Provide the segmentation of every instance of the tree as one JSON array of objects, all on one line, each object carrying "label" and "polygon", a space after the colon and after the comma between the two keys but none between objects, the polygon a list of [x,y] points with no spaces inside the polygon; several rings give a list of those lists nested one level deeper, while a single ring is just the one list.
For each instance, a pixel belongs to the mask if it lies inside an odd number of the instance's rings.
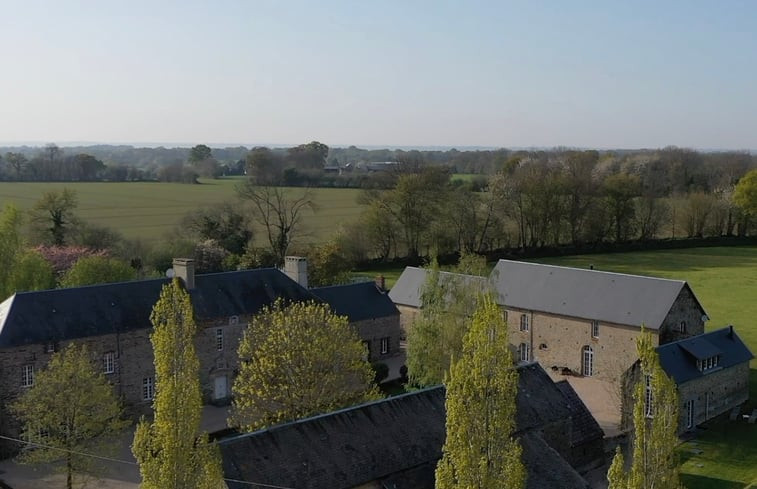
[{"label": "tree", "polygon": [[240,362],[239,373],[233,384],[234,401],[231,423],[249,431],[378,398],[379,394],[373,382],[374,373],[366,358],[366,350],[356,333],[350,326],[346,317],[334,315],[326,304],[297,302],[287,305],[280,298],[271,306],[264,309],[252,319],[245,331],[238,350]]},{"label": "tree", "polygon": [[[419,315],[408,332],[407,351],[407,362],[411,383],[422,386],[435,385],[443,382],[449,371],[453,359],[461,356],[463,348],[463,338],[468,328],[471,316],[476,309],[479,296],[484,290],[484,278],[479,282],[458,275],[442,273],[435,260],[429,270],[421,294],[421,306]],[[480,261],[465,255],[454,272],[462,274],[474,274],[483,273]]]},{"label": "tree", "polygon": [[746,213],[751,216],[757,215],[757,169],[750,171],[739,180],[735,187],[733,198],[734,202]]},{"label": "tree", "polygon": [[301,227],[304,212],[308,209],[312,210],[316,209],[311,190],[307,189],[300,192],[278,187],[256,185],[253,180],[249,180],[237,188],[238,196],[252,205],[254,220],[264,227],[271,250],[277,259],[278,265],[282,264],[292,241]]},{"label": "tree", "polygon": [[607,177],[604,182],[603,186],[608,206],[613,218],[615,234],[615,241],[620,242],[629,238],[632,235],[631,226],[635,216],[635,211],[634,198],[638,196],[640,192],[640,181],[638,176],[619,173]]},{"label": "tree", "polygon": [[48,463],[63,460],[68,489],[72,488],[75,474],[91,473],[98,465],[98,461],[80,453],[93,453],[107,455],[116,446],[110,438],[117,434],[129,424],[121,419],[122,409],[112,387],[102,373],[94,367],[89,353],[84,345],[71,344],[66,349],[53,355],[47,368],[35,375],[34,385],[12,405],[12,410],[22,422],[24,438],[40,445],[35,449],[24,452],[21,459],[30,463]]},{"label": "tree", "polygon": [[315,287],[349,283],[353,264],[349,259],[345,257],[340,245],[336,238],[317,246],[308,248],[306,255],[308,259],[308,282],[310,286]]},{"label": "tree", "polygon": [[211,148],[204,144],[194,145],[190,150],[188,161],[191,163],[197,163],[202,161],[207,160],[212,158],[212,152]]},{"label": "tree", "polygon": [[607,474],[608,484],[608,489],[627,489],[627,482],[624,470],[625,459],[624,459],[620,445],[617,445],[615,455],[610,466]]},{"label": "tree", "polygon": [[42,290],[54,287],[54,278],[51,266],[37,251],[25,249],[25,243],[21,236],[22,219],[17,209],[11,205],[6,205],[0,216],[0,300],[4,300],[5,298],[18,291]]},{"label": "tree", "polygon": [[78,203],[76,191],[65,188],[61,191],[48,191],[37,201],[31,211],[31,221],[38,229],[45,243],[61,246],[65,245],[67,236],[71,230],[71,226],[75,225],[78,221],[74,213]]},{"label": "tree", "polygon": [[164,286],[150,317],[154,330],[150,337],[153,347],[155,362],[155,397],[153,403],[154,419],[151,423],[142,418],[136,429],[132,450],[139,465],[142,478],[141,489],[218,489],[222,483],[222,472],[219,453],[216,447],[209,444],[207,434],[199,432],[202,404],[199,376],[199,363],[194,344],[197,329],[189,296],[177,278],[170,283]]},{"label": "tree", "polygon": [[622,454],[618,451],[611,467],[613,488],[632,489],[677,489],[679,485],[678,473],[679,461],[676,449],[678,442],[677,434],[679,401],[675,384],[665,373],[660,365],[658,356],[653,344],[652,335],[643,329],[637,340],[637,350],[639,357],[639,377],[634,388],[633,425],[633,456],[629,473],[625,475],[618,474],[623,465]]},{"label": "tree", "polygon": [[521,458],[522,449],[518,440],[514,438],[518,376],[510,352],[506,323],[499,308],[491,295],[484,295],[480,300],[472,319],[470,329],[465,336],[462,356],[453,365],[446,383],[446,439],[442,451],[442,457],[436,469],[436,489],[466,488],[487,489],[501,488],[516,489],[525,488],[526,473]]},{"label": "tree", "polygon": [[66,272],[61,280],[61,287],[75,287],[96,284],[130,281],[136,279],[136,271],[128,264],[120,260],[103,256],[84,256],[76,261],[76,263]]},{"label": "tree", "polygon": [[247,154],[245,162],[246,173],[253,182],[258,185],[277,185],[281,183],[283,175],[283,162],[280,156],[275,153],[267,147],[255,147]]},{"label": "tree", "polygon": [[37,250],[25,250],[17,256],[14,266],[10,270],[9,290],[8,295],[15,292],[43,290],[55,288],[55,276],[51,265]]},{"label": "tree", "polygon": [[15,176],[16,180],[20,180],[23,172],[27,163],[27,159],[24,154],[20,153],[6,152],[5,159],[7,163],[15,172]]},{"label": "tree", "polygon": [[209,207],[193,211],[184,216],[183,226],[203,240],[215,240],[230,253],[240,255],[244,254],[253,235],[247,219],[241,209],[229,202],[225,202]]}]

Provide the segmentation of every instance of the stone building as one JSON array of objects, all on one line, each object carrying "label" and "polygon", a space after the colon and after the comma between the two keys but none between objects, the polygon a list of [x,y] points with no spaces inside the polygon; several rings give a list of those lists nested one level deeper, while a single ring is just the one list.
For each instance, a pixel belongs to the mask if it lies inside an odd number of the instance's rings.
[{"label": "stone building", "polygon": [[[13,433],[16,429],[6,410],[8,403],[34,383],[34,374],[46,366],[52,354],[71,342],[84,343],[131,412],[140,413],[150,409],[155,390],[153,352],[149,338],[152,328],[149,317],[162,288],[170,279],[152,279],[128,282],[20,293],[15,294],[0,304],[0,433]],[[228,403],[232,381],[238,366],[237,351],[243,329],[252,316],[276,300],[334,302],[331,307],[352,318],[362,339],[380,351],[385,342],[392,349],[399,343],[399,314],[391,302],[373,283],[359,286],[343,286],[354,302],[348,309],[340,298],[340,287],[334,287],[319,297],[277,269],[262,269],[195,275],[193,260],[175,259],[174,270],[190,294],[199,331],[195,342],[200,364],[200,378],[205,402]],[[359,314],[362,307],[371,314]]]},{"label": "stone building", "polygon": [[[442,385],[376,401],[218,441],[222,453],[225,477],[238,481],[248,481],[276,486],[310,489],[386,488],[405,489],[433,489],[434,473],[446,434],[445,392]],[[527,489],[564,487],[583,488],[589,487],[581,475],[604,462],[602,431],[577,397],[563,394],[570,386],[559,388],[536,363],[519,367],[519,389],[516,399],[516,433],[523,448],[523,460],[528,472]],[[227,482],[230,489],[248,487],[243,482]]]},{"label": "stone building", "polygon": [[[746,402],[749,396],[749,362],[755,357],[736,333],[733,327],[729,326],[694,337],[665,344],[657,347],[661,366],[668,376],[674,380],[679,394],[679,434],[693,429],[697,426]],[[635,364],[631,378],[635,381],[639,380],[638,364]],[[628,411],[624,417],[625,426],[630,427],[631,417]],[[630,389],[628,398],[625,405],[631,406]]]}]

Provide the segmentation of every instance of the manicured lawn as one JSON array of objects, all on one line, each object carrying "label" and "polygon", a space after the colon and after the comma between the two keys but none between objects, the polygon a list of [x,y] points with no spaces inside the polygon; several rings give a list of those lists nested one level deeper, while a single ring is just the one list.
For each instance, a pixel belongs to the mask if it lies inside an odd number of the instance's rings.
[{"label": "manicured lawn", "polygon": [[[240,178],[225,178],[216,180],[205,180],[199,185],[147,182],[42,183],[34,182],[0,182],[0,204],[13,203],[24,210],[30,208],[45,191],[60,190],[65,187],[76,190],[79,200],[78,215],[83,219],[94,224],[107,226],[120,232],[128,238],[142,238],[149,241],[161,240],[174,231],[185,214],[196,208],[236,199],[235,185],[240,182]],[[301,242],[321,242],[331,237],[341,224],[356,221],[362,209],[356,202],[360,189],[332,189],[320,188],[313,190],[318,208],[314,213],[308,211],[307,218],[301,237]],[[258,232],[259,241],[263,243],[263,234]],[[289,189],[293,192],[298,192],[302,189]]]}]

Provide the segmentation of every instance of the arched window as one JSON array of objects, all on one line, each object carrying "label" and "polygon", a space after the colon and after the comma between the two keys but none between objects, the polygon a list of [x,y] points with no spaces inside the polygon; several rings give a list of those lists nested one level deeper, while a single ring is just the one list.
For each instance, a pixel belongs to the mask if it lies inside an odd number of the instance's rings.
[{"label": "arched window", "polygon": [[582,352],[583,359],[582,364],[582,374],[585,376],[593,376],[593,349],[589,346],[584,346]]}]

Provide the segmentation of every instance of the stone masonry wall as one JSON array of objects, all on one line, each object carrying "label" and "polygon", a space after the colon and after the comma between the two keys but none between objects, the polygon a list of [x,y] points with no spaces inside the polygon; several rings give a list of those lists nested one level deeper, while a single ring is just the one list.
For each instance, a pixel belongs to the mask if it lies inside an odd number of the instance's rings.
[{"label": "stone masonry wall", "polygon": [[[702,313],[692,292],[688,287],[684,287],[679,294],[663,322],[660,328],[660,344],[663,344],[699,335],[704,333],[704,322],[702,318]],[[680,325],[682,321],[685,322],[685,332],[680,332]]]},{"label": "stone masonry wall", "polygon": [[[402,331],[400,327],[400,315],[395,315],[382,318],[370,319],[350,323],[356,329],[358,334],[363,341],[368,343],[370,353],[369,358],[370,362],[380,361],[384,358],[395,355],[400,351],[400,338],[402,335]],[[389,338],[389,348],[386,354],[381,353],[381,338]]]},{"label": "stone masonry wall", "polygon": [[679,432],[687,431],[687,419],[686,402],[694,400],[694,427],[723,413],[727,412],[747,401],[749,396],[749,363],[745,362],[729,368],[717,370],[685,383],[678,387],[680,404],[679,417]]}]

